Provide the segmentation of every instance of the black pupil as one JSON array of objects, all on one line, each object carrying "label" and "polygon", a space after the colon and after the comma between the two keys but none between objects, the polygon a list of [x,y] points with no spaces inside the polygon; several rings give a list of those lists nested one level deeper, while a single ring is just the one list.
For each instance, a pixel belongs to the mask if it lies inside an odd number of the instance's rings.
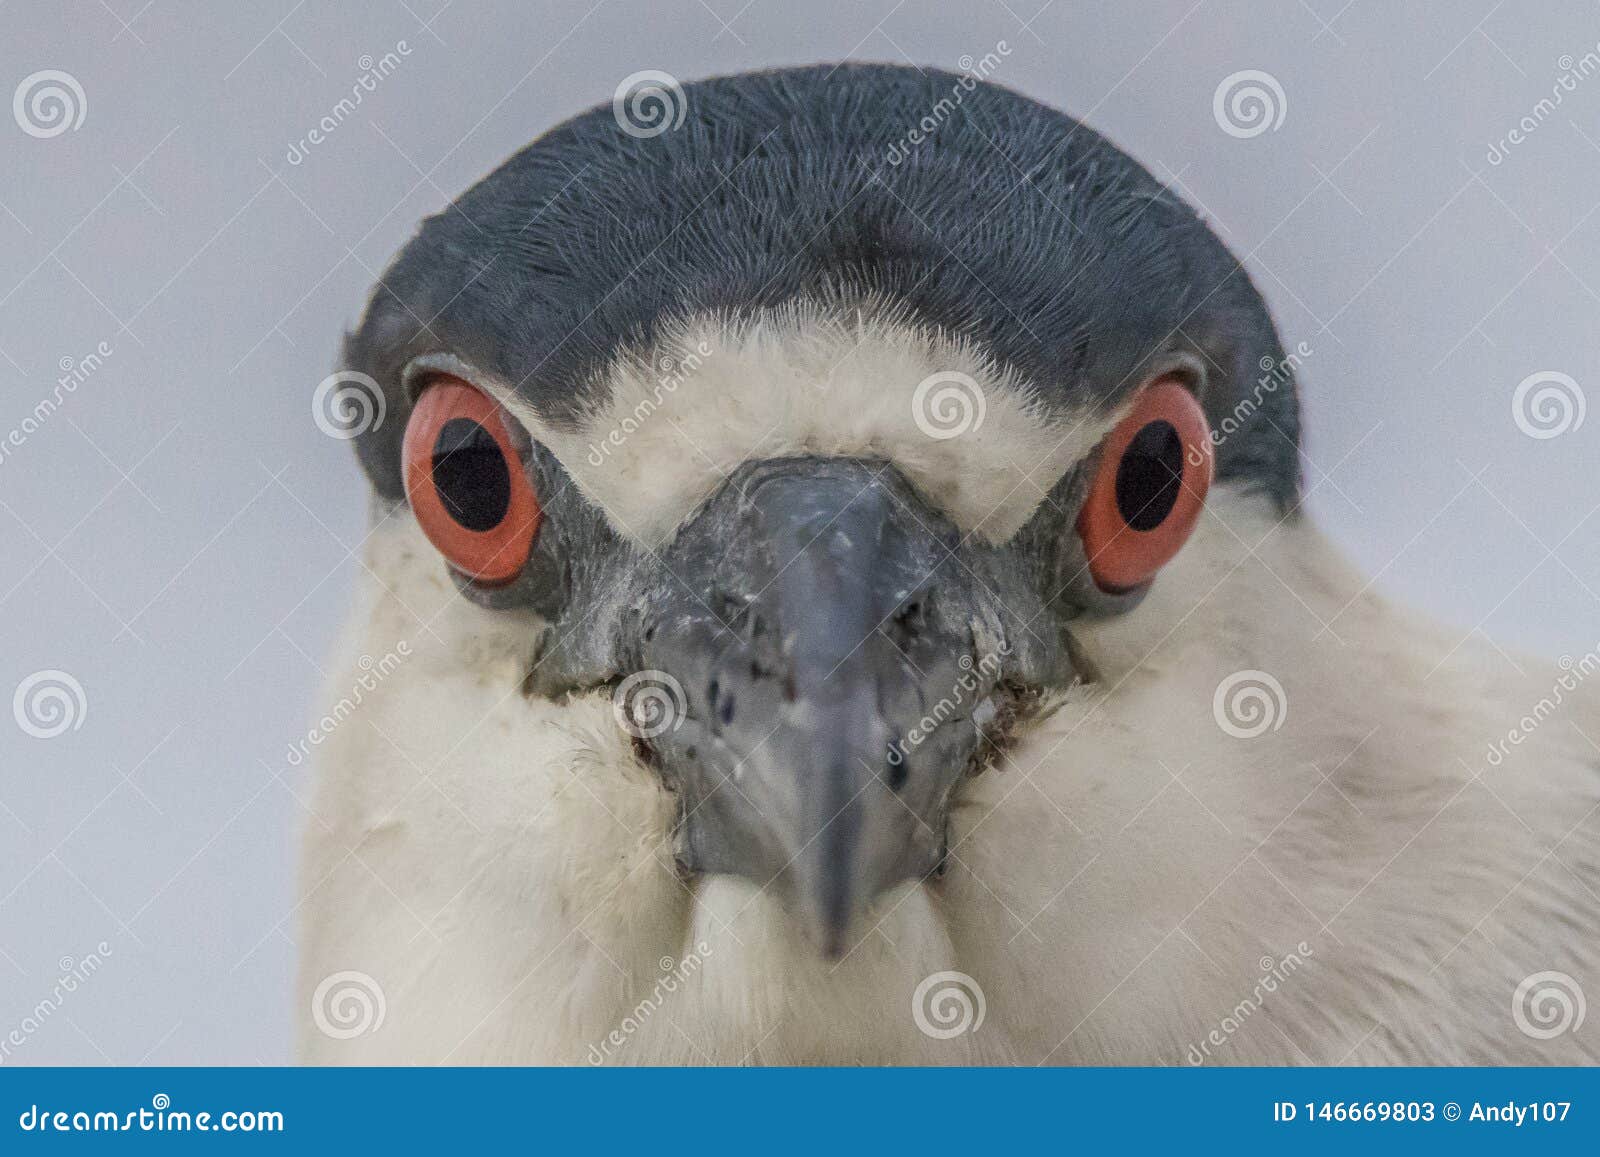
[{"label": "black pupil", "polygon": [[466,529],[477,532],[489,531],[499,525],[505,517],[510,503],[511,483],[508,463],[499,445],[487,429],[470,418],[452,418],[441,428],[433,449],[432,474],[437,493],[451,518]]},{"label": "black pupil", "polygon": [[1131,440],[1118,467],[1115,483],[1115,496],[1119,512],[1127,524],[1136,531],[1151,531],[1163,523],[1176,503],[1180,490],[1183,467],[1182,441],[1174,427],[1163,419],[1144,425]]}]

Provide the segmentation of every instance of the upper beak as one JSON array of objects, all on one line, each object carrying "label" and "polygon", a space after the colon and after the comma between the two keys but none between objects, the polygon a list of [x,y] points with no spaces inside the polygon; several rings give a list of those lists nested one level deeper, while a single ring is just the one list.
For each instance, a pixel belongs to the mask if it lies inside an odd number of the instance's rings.
[{"label": "upper beak", "polygon": [[775,892],[829,957],[842,955],[858,917],[879,893],[905,880],[926,878],[943,864],[949,798],[983,742],[983,727],[994,715],[1006,652],[997,614],[971,570],[955,556],[957,532],[888,465],[851,460],[782,459],[741,470],[680,532],[661,558],[674,580],[661,596],[643,603],[629,630],[628,650],[640,669],[676,684],[682,712],[670,725],[644,732],[667,782],[681,797],[678,856],[690,871],[737,874]]}]

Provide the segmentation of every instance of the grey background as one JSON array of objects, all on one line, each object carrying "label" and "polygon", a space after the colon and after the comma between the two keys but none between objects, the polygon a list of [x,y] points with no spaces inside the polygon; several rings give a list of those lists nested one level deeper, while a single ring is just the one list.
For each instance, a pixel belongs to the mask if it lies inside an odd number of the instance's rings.
[{"label": "grey background", "polygon": [[[37,670],[67,670],[85,689],[80,727],[48,741],[28,736],[0,710],[0,1038],[50,994],[62,962],[108,946],[104,964],[6,1063],[269,1062],[288,1060],[296,885],[294,843],[307,784],[285,758],[320,699],[320,662],[349,600],[364,523],[364,489],[347,445],[318,432],[309,401],[375,274],[417,222],[560,117],[606,100],[625,75],[654,68],[682,77],[847,57],[953,67],[1008,44],[995,79],[1088,119],[1203,208],[1264,289],[1290,346],[1303,340],[1311,508],[1379,587],[1468,632],[1551,656],[1586,652],[1600,637],[1599,414],[1555,439],[1528,438],[1512,421],[1511,394],[1530,373],[1560,370],[1594,396],[1600,263],[1600,74],[1583,79],[1498,166],[1485,156],[1600,38],[1600,11],[1586,0],[1523,5],[1326,0],[1133,4],[1027,0],[782,3],[777,0],[568,3],[266,3],[14,0],[0,9],[0,98],[42,68],[71,72],[87,99],[83,125],[46,140],[28,136],[0,104],[0,439],[52,392],[62,362],[110,345],[104,364],[0,464],[0,700]],[[1218,83],[1243,68],[1271,72],[1287,96],[1282,126],[1247,140],[1224,134],[1211,110]],[[377,58],[405,40],[410,55],[299,165],[286,157]]]}]

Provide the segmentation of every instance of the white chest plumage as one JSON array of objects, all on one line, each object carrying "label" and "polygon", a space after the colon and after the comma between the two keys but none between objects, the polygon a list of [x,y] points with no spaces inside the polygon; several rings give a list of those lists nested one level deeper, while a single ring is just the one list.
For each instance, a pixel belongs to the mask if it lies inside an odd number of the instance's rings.
[{"label": "white chest plumage", "polygon": [[[680,881],[671,854],[672,801],[635,757],[603,694],[550,703],[520,693],[536,625],[461,600],[404,507],[382,516],[367,545],[371,579],[333,675],[330,698],[361,700],[321,745],[303,877],[300,1014],[304,1058],[325,1063],[1373,1063],[1592,1062],[1600,1056],[1600,1018],[1550,1034],[1523,980],[1553,972],[1600,993],[1600,712],[1589,666],[1528,665],[1525,677],[1494,653],[1423,625],[1372,595],[1305,521],[1280,522],[1263,502],[1216,491],[1198,531],[1135,613],[1078,631],[1100,679],[1074,691],[965,791],[952,816],[952,850],[945,878],[885,896],[842,961],[820,960],[766,894],[730,877]],[[982,991],[980,1026],[939,993],[950,985]]]}]

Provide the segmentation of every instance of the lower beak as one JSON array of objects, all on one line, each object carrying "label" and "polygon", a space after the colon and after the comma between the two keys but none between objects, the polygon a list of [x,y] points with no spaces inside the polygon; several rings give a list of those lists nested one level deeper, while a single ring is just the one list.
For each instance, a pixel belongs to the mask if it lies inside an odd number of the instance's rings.
[{"label": "lower beak", "polygon": [[626,713],[681,801],[677,854],[690,872],[733,873],[772,891],[798,917],[826,956],[841,956],[862,913],[878,895],[902,881],[924,879],[943,865],[949,799],[983,743],[983,726],[994,716],[1005,651],[998,621],[971,572],[953,555],[959,536],[891,467],[853,460],[784,459],[748,466],[712,499],[663,553],[671,587],[641,604],[630,629],[629,657],[655,681],[669,681],[681,712],[668,723],[653,725]]}]

